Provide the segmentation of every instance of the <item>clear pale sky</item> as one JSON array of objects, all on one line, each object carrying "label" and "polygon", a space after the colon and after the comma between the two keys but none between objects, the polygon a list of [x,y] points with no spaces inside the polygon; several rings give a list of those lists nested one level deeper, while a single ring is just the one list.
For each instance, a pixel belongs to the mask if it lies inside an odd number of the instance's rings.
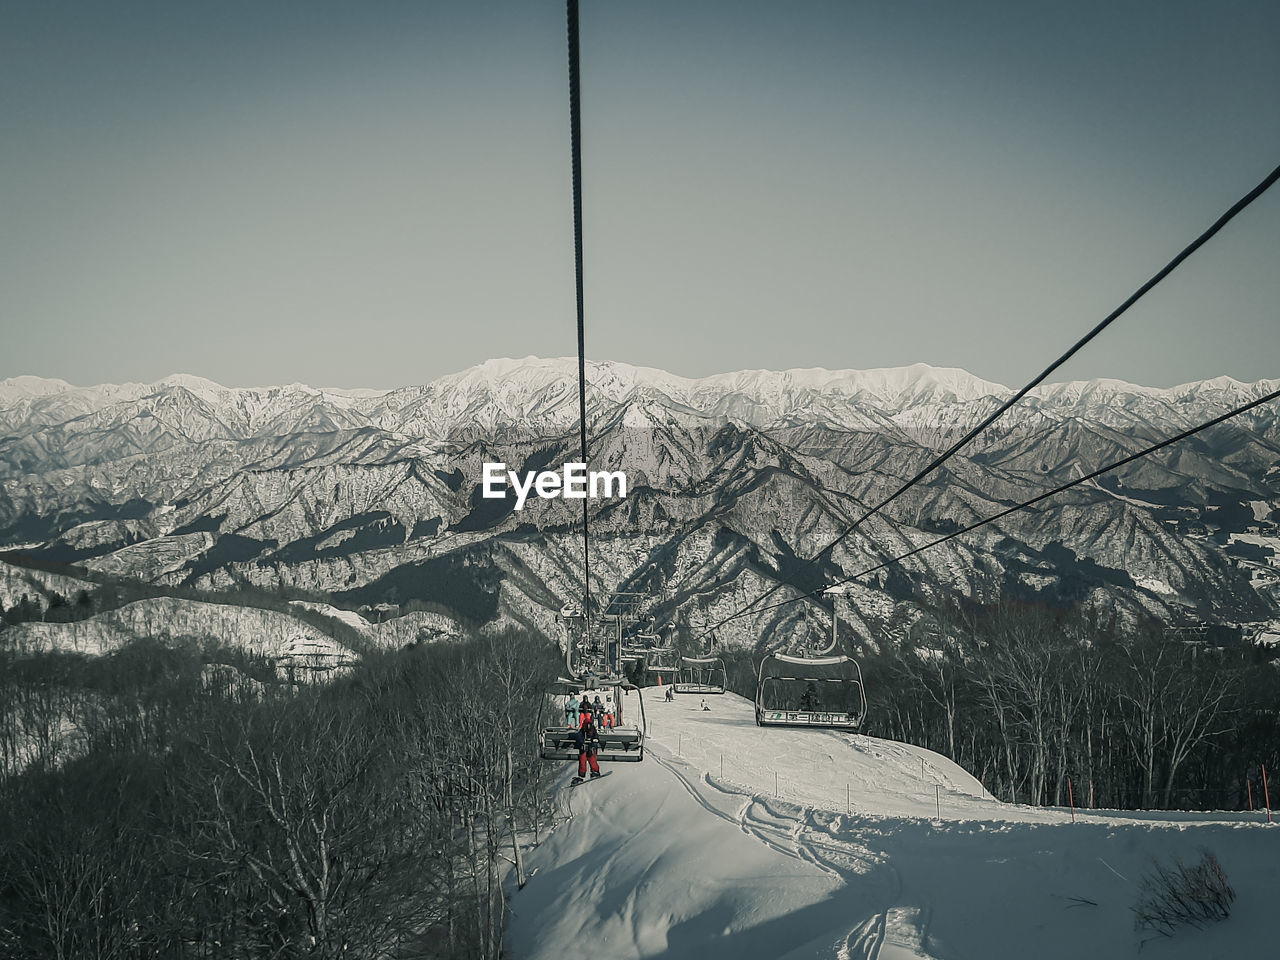
[{"label": "clear pale sky", "polygon": [[[1205,2],[752,2],[748,0],[582,0],[582,45],[587,354],[697,376],[743,368],[874,367],[925,361],[1017,386],[1114,307],[1280,162],[1280,5],[1272,0]],[[564,3],[559,2],[31,3],[0,7],[0,377],[32,373],[89,385],[194,373],[225,383],[388,387],[419,383],[497,356],[570,356],[575,350]],[[1107,376],[1162,386],[1225,374],[1244,380],[1280,376],[1280,187],[1276,187],[1056,378]]]}]

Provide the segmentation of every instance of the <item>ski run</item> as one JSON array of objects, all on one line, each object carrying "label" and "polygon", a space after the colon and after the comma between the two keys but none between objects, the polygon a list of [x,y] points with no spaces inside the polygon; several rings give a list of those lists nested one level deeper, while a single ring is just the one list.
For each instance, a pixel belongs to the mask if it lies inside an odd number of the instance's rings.
[{"label": "ski run", "polygon": [[[528,858],[529,881],[523,890],[511,889],[510,956],[519,960],[587,955],[618,960],[634,958],[780,960],[907,960],[1127,959],[1174,960],[1275,956],[1280,947],[1273,911],[1280,888],[1280,824],[1268,826],[1265,813],[1101,812],[1037,807],[996,802],[972,776],[936,752],[847,732],[756,727],[751,702],[732,694],[703,698],[684,695],[667,704],[652,687],[645,702],[649,725],[645,763],[610,765],[612,775],[582,791],[567,787],[576,764],[564,763],[557,792],[560,820]],[[1204,849],[1215,853],[1238,895],[1230,918],[1199,929],[1184,926],[1171,938],[1135,928],[1133,909],[1141,880],[1155,862],[1196,862]]]}]

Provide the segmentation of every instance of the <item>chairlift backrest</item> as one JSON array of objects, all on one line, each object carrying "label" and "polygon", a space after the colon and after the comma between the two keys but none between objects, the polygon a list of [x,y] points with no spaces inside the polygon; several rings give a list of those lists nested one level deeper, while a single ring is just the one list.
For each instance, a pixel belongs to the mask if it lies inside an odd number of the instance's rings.
[{"label": "chairlift backrest", "polygon": [[727,673],[723,660],[715,657],[700,658],[696,657],[682,657],[678,677],[674,685],[677,693],[723,694],[726,690],[727,682]]},{"label": "chairlift backrest", "polygon": [[601,761],[642,761],[644,755],[645,723],[643,698],[639,694],[629,710],[623,710],[623,695],[639,689],[627,681],[616,679],[603,680],[561,677],[555,681],[544,700],[544,713],[539,722],[542,732],[538,735],[539,755],[546,760],[573,760],[577,758],[577,724],[568,724],[559,709],[572,696],[580,696],[583,703],[593,705],[599,699],[604,712],[612,714],[613,726],[595,725],[600,746],[596,758]]},{"label": "chairlift backrest", "polygon": [[865,720],[867,705],[859,663],[847,656],[799,657],[777,653],[767,656],[761,661],[757,677],[756,718],[758,725],[802,726],[851,730],[860,728]]}]

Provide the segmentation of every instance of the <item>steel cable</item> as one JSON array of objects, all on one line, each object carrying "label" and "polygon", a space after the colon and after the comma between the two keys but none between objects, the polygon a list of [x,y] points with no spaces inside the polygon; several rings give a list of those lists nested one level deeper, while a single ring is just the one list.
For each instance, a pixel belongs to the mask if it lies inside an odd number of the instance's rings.
[{"label": "steel cable", "polygon": [[[1279,389],[1212,419],[1148,447],[1138,452],[1013,506],[916,548],[838,581],[822,590],[848,583],[881,570],[962,535],[973,531],[1018,511],[1034,505],[1081,484],[1140,459],[1280,397]],[[763,608],[762,612],[821,595],[822,589],[798,595]],[[746,614],[749,609],[721,621],[721,625]]]},{"label": "steel cable", "polygon": [[[577,325],[579,406],[580,410],[580,457],[585,469],[588,462],[586,396],[585,351],[582,189],[581,180],[579,35],[578,0],[567,0],[568,55],[569,63],[571,150]],[[584,628],[589,632],[590,618],[590,560],[588,499],[583,496],[583,556],[584,560],[583,605]]]},{"label": "steel cable", "polygon": [[[967,445],[1014,405],[1101,333],[1246,208],[1270,188],[1280,177],[1279,165],[1256,186],[1241,198],[1118,307],[1089,331],[1043,371],[1018,391],[963,437],[890,495],[862,515],[838,537],[812,557],[809,562],[819,561],[852,534],[866,521],[929,475]],[[780,581],[753,601],[706,630],[694,639],[695,643],[721,626],[746,614],[786,585]]]}]

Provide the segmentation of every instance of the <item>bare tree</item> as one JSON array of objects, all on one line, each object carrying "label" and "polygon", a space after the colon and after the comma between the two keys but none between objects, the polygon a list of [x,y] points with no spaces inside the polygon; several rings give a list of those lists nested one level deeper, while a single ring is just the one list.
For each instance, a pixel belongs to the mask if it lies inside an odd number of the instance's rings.
[{"label": "bare tree", "polygon": [[1211,654],[1197,655],[1197,647],[1188,647],[1181,650],[1164,688],[1164,695],[1158,705],[1160,711],[1159,722],[1164,731],[1165,755],[1165,775],[1162,797],[1163,807],[1171,808],[1178,772],[1193,752],[1204,743],[1232,729],[1230,720],[1232,699],[1229,675]]},{"label": "bare tree", "polygon": [[207,734],[201,750],[207,765],[195,765],[186,798],[203,811],[187,855],[202,866],[206,887],[217,895],[258,904],[239,934],[282,956],[338,957],[356,943],[372,951],[387,948],[410,933],[422,919],[411,873],[417,862],[412,846],[402,845],[404,804],[397,801],[399,773],[383,742],[371,737],[359,714],[314,694],[263,705],[233,715],[235,721]]}]

